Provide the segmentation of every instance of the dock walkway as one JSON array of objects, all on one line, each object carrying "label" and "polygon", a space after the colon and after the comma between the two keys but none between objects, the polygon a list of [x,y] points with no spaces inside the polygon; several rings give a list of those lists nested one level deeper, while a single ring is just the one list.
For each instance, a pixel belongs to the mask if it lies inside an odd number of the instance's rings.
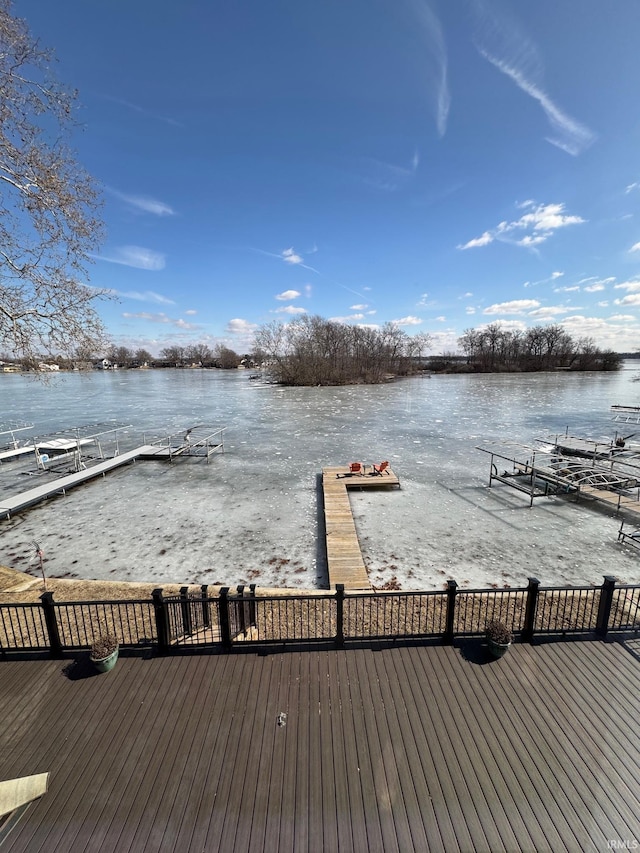
[{"label": "dock walkway", "polygon": [[348,488],[395,487],[401,486],[398,477],[389,469],[381,475],[366,474],[360,475],[350,475],[348,466],[323,468],[322,472],[327,560],[330,587],[335,588],[336,584],[343,584],[346,589],[372,589],[371,585],[361,552],[348,494]]},{"label": "dock walkway", "polygon": [[150,445],[145,445],[103,461],[77,472],[64,476],[11,497],[1,498],[0,515],[8,519],[14,513],[48,498],[60,494],[65,494],[70,489],[89,480],[104,474],[116,468],[134,461],[143,456],[149,457],[154,455],[158,449]]}]

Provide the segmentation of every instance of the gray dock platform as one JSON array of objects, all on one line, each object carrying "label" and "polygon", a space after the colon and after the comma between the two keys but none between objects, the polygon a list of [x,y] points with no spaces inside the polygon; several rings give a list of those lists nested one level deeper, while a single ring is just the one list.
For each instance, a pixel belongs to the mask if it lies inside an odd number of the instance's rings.
[{"label": "gray dock platform", "polygon": [[11,497],[2,498],[0,506],[0,516],[8,518],[14,513],[54,496],[64,494],[69,490],[92,479],[105,474],[110,471],[134,461],[144,455],[148,457],[154,454],[157,449],[150,445],[146,445],[103,461],[77,472],[64,476]]}]

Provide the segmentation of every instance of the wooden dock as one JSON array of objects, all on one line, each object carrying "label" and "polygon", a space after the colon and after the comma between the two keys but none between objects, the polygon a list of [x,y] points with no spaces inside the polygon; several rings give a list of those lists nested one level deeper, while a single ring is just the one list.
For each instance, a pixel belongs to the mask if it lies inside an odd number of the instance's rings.
[{"label": "wooden dock", "polygon": [[343,584],[346,589],[372,589],[361,552],[348,494],[348,488],[400,487],[399,478],[389,469],[379,476],[369,472],[359,475],[350,475],[348,466],[323,468],[322,474],[327,559],[330,588],[335,588],[336,584]]}]

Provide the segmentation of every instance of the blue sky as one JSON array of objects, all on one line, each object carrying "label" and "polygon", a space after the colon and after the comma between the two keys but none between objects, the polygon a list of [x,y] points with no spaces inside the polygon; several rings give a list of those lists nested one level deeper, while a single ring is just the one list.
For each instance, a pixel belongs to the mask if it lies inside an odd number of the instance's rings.
[{"label": "blue sky", "polygon": [[433,352],[452,351],[464,329],[498,321],[513,329],[549,322],[562,323],[573,337],[593,337],[598,345],[624,351],[640,347],[640,17],[636,0],[538,0],[534,3],[489,0],[240,0],[91,0],[65,0],[57,3],[16,0],[15,10],[57,55],[59,77],[80,91],[82,132],[74,139],[80,161],[103,185],[107,238],[91,270],[90,284],[115,291],[119,300],[102,305],[101,315],[117,343],[158,352],[165,346],[199,341],[247,351],[254,327],[276,319],[289,320],[305,312],[362,324],[399,323],[408,333],[429,332],[434,338]]}]

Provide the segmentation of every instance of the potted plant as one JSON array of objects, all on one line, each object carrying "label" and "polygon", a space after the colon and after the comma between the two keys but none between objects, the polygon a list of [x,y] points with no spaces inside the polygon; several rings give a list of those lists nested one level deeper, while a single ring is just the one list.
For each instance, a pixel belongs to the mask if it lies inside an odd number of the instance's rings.
[{"label": "potted plant", "polygon": [[513,640],[513,636],[511,631],[506,624],[498,620],[493,620],[487,623],[486,632],[488,647],[492,655],[497,658],[502,657],[508,650]]},{"label": "potted plant", "polygon": [[103,672],[110,671],[115,665],[118,657],[119,649],[119,645],[116,637],[108,631],[97,636],[94,640],[91,646],[90,659],[98,671]]}]

